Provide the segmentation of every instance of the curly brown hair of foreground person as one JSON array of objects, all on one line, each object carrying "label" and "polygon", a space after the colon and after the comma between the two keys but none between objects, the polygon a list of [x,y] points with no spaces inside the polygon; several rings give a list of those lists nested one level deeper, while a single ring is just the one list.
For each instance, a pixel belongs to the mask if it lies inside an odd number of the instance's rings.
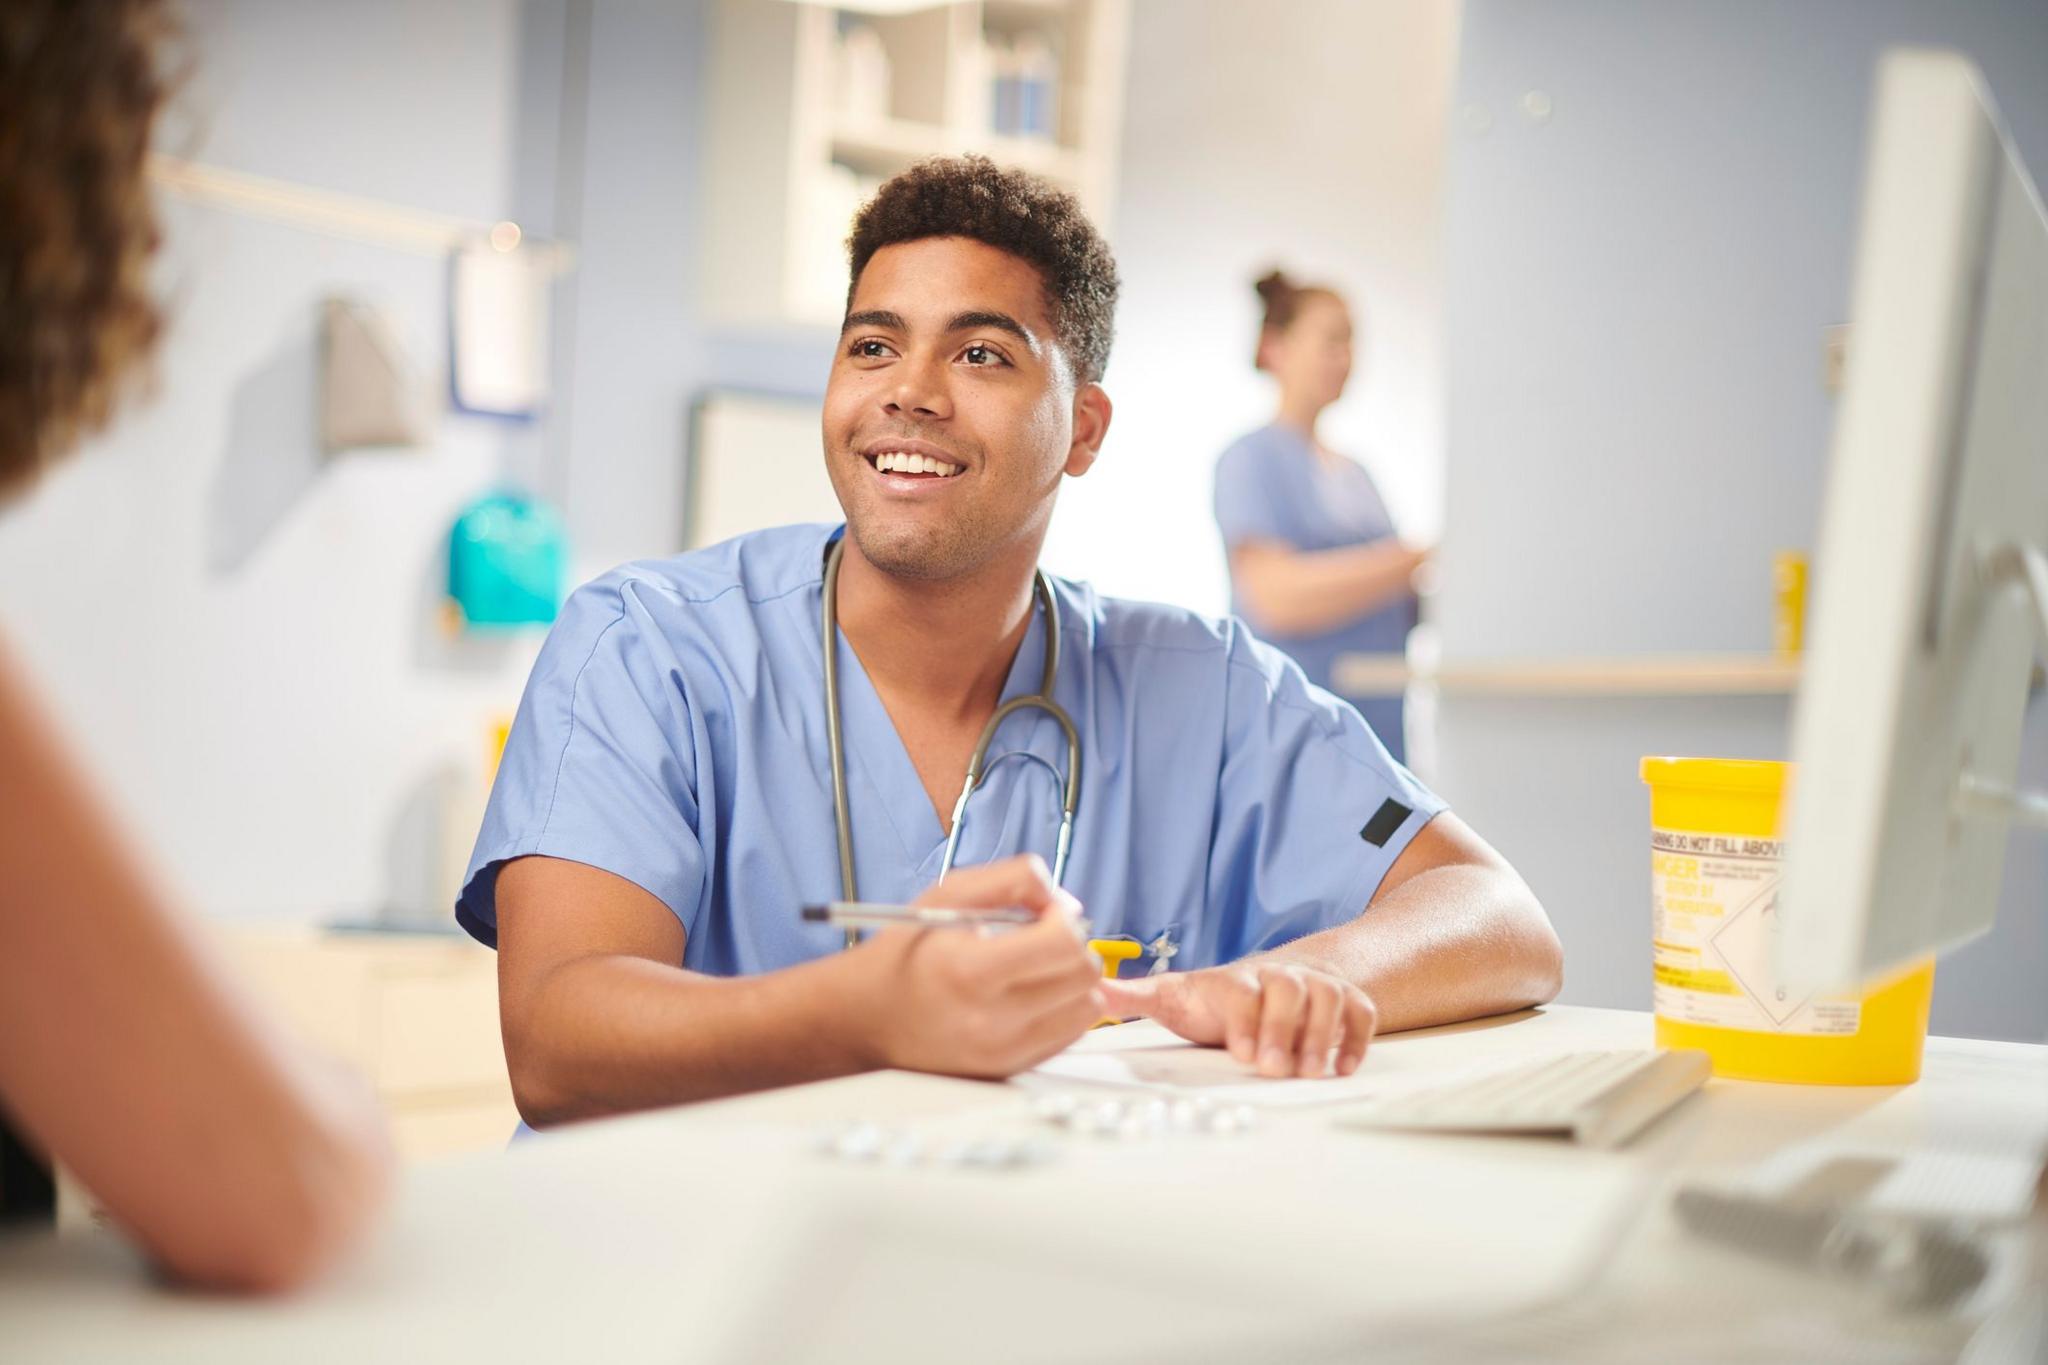
[{"label": "curly brown hair of foreground person", "polygon": [[140,380],[163,324],[148,286],[149,263],[159,237],[144,172],[151,128],[167,87],[157,57],[172,23],[158,0],[0,0],[0,497],[18,488],[109,420],[126,388]]},{"label": "curly brown hair of foreground person", "polygon": [[1001,168],[983,156],[927,158],[887,181],[856,216],[848,245],[850,269],[849,300],[866,264],[879,249],[895,244],[946,236],[966,237],[1013,254],[1036,267],[1044,282],[1053,323],[1080,383],[1100,382],[1110,353],[1119,280],[1111,252],[1073,196],[1026,172]]}]

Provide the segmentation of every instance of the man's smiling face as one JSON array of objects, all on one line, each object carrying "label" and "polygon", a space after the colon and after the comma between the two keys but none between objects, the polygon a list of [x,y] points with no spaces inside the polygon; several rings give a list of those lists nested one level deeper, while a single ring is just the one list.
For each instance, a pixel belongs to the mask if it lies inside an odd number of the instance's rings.
[{"label": "man's smiling face", "polygon": [[855,545],[867,561],[891,575],[940,581],[971,573],[1028,538],[1036,543],[1050,515],[1062,473],[1084,473],[1095,452],[1074,442],[1076,379],[1056,335],[1038,269],[1015,255],[969,238],[948,236],[898,243],[875,251],[856,283],[826,391],[822,426],[827,466]]}]

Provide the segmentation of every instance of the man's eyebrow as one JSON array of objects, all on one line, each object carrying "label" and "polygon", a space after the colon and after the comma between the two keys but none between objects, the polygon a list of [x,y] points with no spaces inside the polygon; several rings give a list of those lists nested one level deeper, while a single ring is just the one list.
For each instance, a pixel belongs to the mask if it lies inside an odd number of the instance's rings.
[{"label": "man's eyebrow", "polygon": [[986,329],[993,329],[1011,334],[1026,345],[1036,350],[1038,345],[1037,339],[1016,319],[1004,313],[992,311],[967,311],[955,315],[949,320],[946,330],[952,332]]},{"label": "man's eyebrow", "polygon": [[[948,320],[945,330],[950,333],[983,329],[998,330],[1013,336],[1035,352],[1041,344],[1026,327],[1011,315],[993,310],[971,310],[956,314]],[[889,310],[864,310],[848,314],[842,322],[841,334],[862,327],[873,327],[905,333],[909,328],[900,314]]]},{"label": "man's eyebrow", "polygon": [[866,310],[846,315],[842,323],[841,334],[859,327],[874,327],[901,332],[908,330],[901,315],[887,310]]}]

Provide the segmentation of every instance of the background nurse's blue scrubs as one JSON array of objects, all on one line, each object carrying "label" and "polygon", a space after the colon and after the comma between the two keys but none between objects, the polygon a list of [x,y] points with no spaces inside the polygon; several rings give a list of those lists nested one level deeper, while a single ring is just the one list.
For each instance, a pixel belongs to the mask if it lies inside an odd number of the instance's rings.
[{"label": "background nurse's blue scrubs", "polygon": [[[1248,541],[1280,542],[1298,551],[1315,551],[1374,543],[1395,536],[1395,528],[1369,472],[1352,460],[1320,454],[1300,430],[1277,422],[1240,437],[1218,459],[1215,475],[1214,513],[1227,550]],[[1419,616],[1415,595],[1404,592],[1386,606],[1325,631],[1305,635],[1263,631],[1264,637],[1291,656],[1315,685],[1334,690],[1332,672],[1335,659],[1343,653],[1402,653]],[[1356,698],[1352,701],[1396,761],[1405,761],[1404,709],[1401,697]],[[1232,611],[1251,620],[1255,617],[1233,575]]]},{"label": "background nurse's blue scrubs", "polygon": [[[698,552],[620,568],[574,593],[542,651],[516,719],[456,915],[480,941],[496,943],[496,875],[507,860],[534,854],[586,863],[636,883],[662,901],[686,929],[684,967],[721,976],[773,971],[840,950],[840,930],[799,922],[799,907],[840,893],[819,637],[823,551],[839,527],[801,526],[762,531]],[[1412,837],[1444,804],[1393,759],[1354,709],[1309,684],[1299,667],[1237,625],[1169,607],[1099,598],[1088,585],[1056,578],[1064,644],[1054,695],[1076,721],[1084,748],[1082,790],[1067,882],[1102,935],[1176,939],[1175,971],[1216,965],[1356,917]],[[852,835],[861,897],[906,902],[935,880],[945,838],[939,817],[875,690],[843,636],[838,640]],[[1028,711],[1005,723],[964,825],[961,866],[1033,850],[1050,860],[1058,826],[1066,740],[1050,717]],[[1004,686],[1004,699],[1038,688],[1045,618],[1036,614]]]}]

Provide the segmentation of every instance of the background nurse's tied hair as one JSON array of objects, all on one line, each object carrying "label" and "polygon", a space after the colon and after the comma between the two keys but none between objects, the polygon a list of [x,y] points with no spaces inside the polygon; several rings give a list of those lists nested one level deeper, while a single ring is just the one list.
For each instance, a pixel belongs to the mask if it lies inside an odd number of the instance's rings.
[{"label": "background nurse's tied hair", "polygon": [[152,125],[166,86],[156,56],[171,24],[158,0],[5,0],[0,3],[0,497],[14,490],[108,421],[123,390],[141,377],[162,322],[148,287],[148,265],[159,236],[143,171]]},{"label": "background nurse's tied hair", "polygon": [[1077,382],[1100,382],[1109,356],[1119,281],[1113,256],[1075,198],[1032,174],[999,167],[983,156],[927,158],[889,180],[857,214],[848,243],[850,270],[849,296],[874,252],[889,245],[944,236],[963,236],[1014,254],[1037,268],[1044,282],[1052,320],[1062,346],[1072,360]]},{"label": "background nurse's tied hair", "polygon": [[1291,280],[1280,269],[1274,268],[1253,283],[1263,305],[1263,316],[1254,354],[1254,367],[1265,369],[1263,351],[1265,339],[1283,332],[1292,325],[1305,301],[1320,296],[1341,302],[1341,298],[1333,288],[1319,284],[1303,285]]}]

